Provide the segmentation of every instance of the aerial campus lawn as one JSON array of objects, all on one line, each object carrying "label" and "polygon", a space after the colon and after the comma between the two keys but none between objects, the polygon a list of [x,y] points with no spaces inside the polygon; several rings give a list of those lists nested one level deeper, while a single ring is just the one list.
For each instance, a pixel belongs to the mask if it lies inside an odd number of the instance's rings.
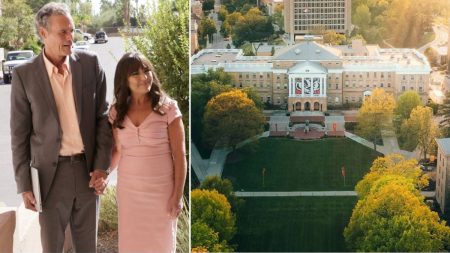
[{"label": "aerial campus lawn", "polygon": [[[368,171],[374,159],[381,155],[381,154],[348,138],[330,138],[311,141],[300,141],[283,138],[264,138],[259,141],[256,151],[250,151],[245,147],[238,149],[236,154],[230,156],[225,165],[222,177],[231,179],[236,191],[299,191],[354,190],[355,185]],[[345,187],[341,169],[344,165],[346,176]],[[265,173],[263,186],[263,172],[265,168]]]},{"label": "aerial campus lawn", "polygon": [[245,198],[245,203],[239,212],[237,223],[237,233],[231,242],[238,245],[237,252],[288,252],[305,251],[310,252],[317,251],[321,252],[332,251],[336,252],[347,251],[343,235],[343,231],[350,219],[353,208],[357,201],[357,197],[276,197],[262,198]]}]

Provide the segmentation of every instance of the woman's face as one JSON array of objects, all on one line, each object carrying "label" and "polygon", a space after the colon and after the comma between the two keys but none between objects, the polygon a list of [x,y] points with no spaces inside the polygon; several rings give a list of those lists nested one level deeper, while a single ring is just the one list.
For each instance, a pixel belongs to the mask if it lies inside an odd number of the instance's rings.
[{"label": "woman's face", "polygon": [[128,85],[130,89],[132,94],[137,95],[142,95],[148,93],[151,88],[152,83],[153,79],[152,72],[147,68],[140,68],[138,71],[131,73],[129,77],[128,78]]}]

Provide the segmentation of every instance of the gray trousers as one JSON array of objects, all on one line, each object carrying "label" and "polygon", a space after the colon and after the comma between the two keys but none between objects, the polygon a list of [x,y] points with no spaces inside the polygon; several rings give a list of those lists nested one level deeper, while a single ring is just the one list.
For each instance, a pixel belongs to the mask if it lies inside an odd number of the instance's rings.
[{"label": "gray trousers", "polygon": [[76,253],[96,252],[97,237],[98,197],[94,194],[94,190],[88,186],[90,178],[86,168],[86,160],[80,161],[59,161],[54,180],[47,197],[43,206],[43,211],[39,216],[39,220],[41,228],[41,240],[44,253],[61,253],[63,249],[66,227],[70,223],[73,245]]}]

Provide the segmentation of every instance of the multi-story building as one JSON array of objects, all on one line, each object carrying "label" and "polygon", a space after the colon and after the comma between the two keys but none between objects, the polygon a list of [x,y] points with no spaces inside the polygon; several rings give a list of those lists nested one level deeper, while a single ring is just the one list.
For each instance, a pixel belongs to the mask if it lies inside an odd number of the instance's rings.
[{"label": "multi-story building", "polygon": [[333,30],[339,33],[346,33],[350,31],[351,27],[351,0],[284,0],[284,19],[285,31],[290,34],[292,42],[294,39],[297,34],[298,35],[310,34],[313,29],[324,28],[327,30]]},{"label": "multi-story building", "polygon": [[448,212],[450,206],[450,202],[448,200],[447,202],[450,191],[449,190],[450,174],[448,173],[450,168],[450,138],[444,138],[442,139],[436,139],[438,147],[437,158],[436,183],[436,193],[435,197],[440,206],[442,212],[444,213]]},{"label": "multi-story building", "polygon": [[289,111],[326,111],[328,106],[341,105],[345,103],[360,103],[367,94],[374,88],[382,88],[396,97],[408,90],[416,90],[425,102],[427,101],[431,69],[426,57],[414,49],[383,49],[375,45],[365,45],[359,40],[355,41],[350,45],[333,47],[306,40],[305,42],[286,47],[276,52],[274,56],[243,56],[242,50],[236,49],[228,49],[202,50],[192,57],[191,74],[205,73],[210,68],[222,68],[233,76],[235,87],[253,87],[260,95],[263,101],[282,106],[286,106]]}]

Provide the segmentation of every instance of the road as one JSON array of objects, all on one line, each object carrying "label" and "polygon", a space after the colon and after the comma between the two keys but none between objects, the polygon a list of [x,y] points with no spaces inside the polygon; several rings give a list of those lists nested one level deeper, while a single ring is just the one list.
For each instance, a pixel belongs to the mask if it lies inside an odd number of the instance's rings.
[{"label": "road", "polygon": [[432,47],[436,49],[439,47],[444,46],[446,46],[448,41],[448,33],[449,31],[447,27],[446,26],[438,25],[434,25],[433,28],[433,30],[435,34],[435,39],[431,42],[426,44],[418,49],[419,52],[424,53],[424,52],[428,47]]},{"label": "road", "polygon": [[[2,80],[0,80],[0,101],[3,101],[3,105],[0,109],[0,118],[3,119],[3,124],[0,124],[0,205],[4,204],[7,206],[19,206],[21,202],[20,196],[16,194],[16,187],[12,165],[11,157],[10,132],[9,124],[10,114],[10,97],[11,85],[4,85]],[[92,44],[89,50],[96,52],[105,71],[107,82],[107,99],[110,104],[112,102],[113,94],[113,83],[116,64],[125,51],[122,38],[118,37],[110,37],[108,43],[104,44]],[[116,175],[111,175],[111,182],[116,182]]]}]

